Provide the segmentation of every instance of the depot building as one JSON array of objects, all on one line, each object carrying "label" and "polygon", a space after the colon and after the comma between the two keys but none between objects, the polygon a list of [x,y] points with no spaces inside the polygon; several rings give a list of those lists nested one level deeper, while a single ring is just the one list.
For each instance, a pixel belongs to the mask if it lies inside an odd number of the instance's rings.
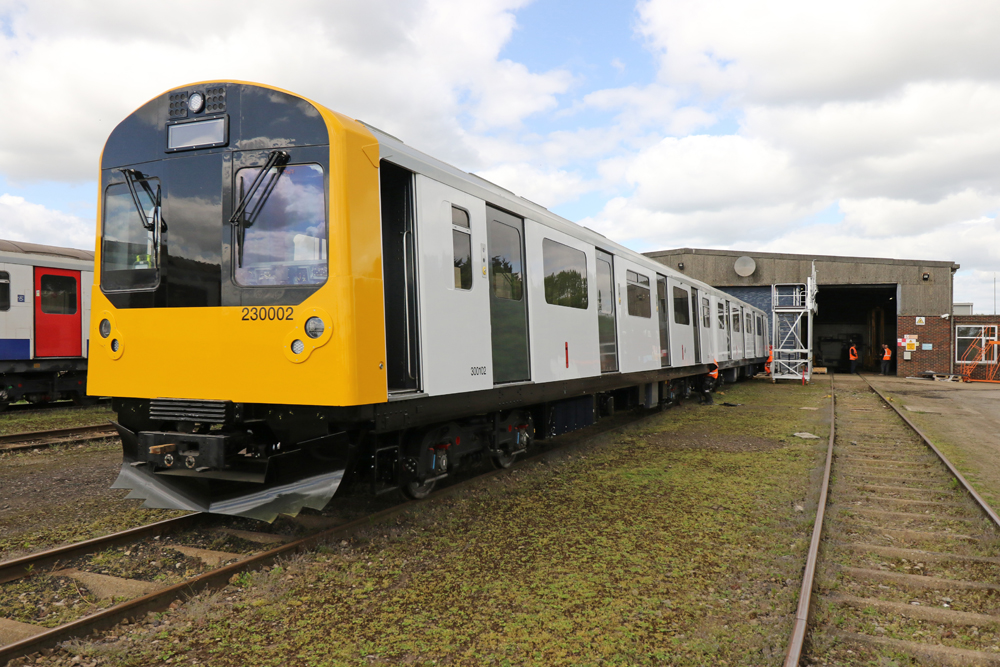
[{"label": "depot building", "polygon": [[[928,373],[946,375],[959,374],[964,362],[986,347],[982,361],[996,366],[995,347],[987,344],[997,339],[997,316],[973,316],[953,307],[953,276],[960,266],[953,262],[752,252],[683,248],[645,253],[650,257],[683,273],[718,288],[772,314],[772,286],[780,284],[805,284],[815,269],[817,310],[812,319],[812,330],[806,333],[811,345],[814,367],[843,372],[849,371],[848,350],[852,344],[858,345],[863,371],[879,372],[883,342],[893,350],[891,372],[899,376],[916,376]],[[978,367],[973,378],[984,372]]]}]

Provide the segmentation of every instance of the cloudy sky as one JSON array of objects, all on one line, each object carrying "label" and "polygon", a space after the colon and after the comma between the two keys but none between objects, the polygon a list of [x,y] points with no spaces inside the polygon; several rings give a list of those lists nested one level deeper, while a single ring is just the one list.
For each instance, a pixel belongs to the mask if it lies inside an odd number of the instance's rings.
[{"label": "cloudy sky", "polygon": [[181,0],[150,5],[129,0],[0,0],[0,237],[92,249],[98,160],[105,137],[121,119],[152,96],[189,82],[225,78],[263,82],[294,91],[385,130],[421,150],[471,171],[640,251],[691,247],[949,260],[963,265],[956,278],[956,301],[974,301],[978,312],[993,312],[993,275],[1000,267],[1000,38],[1000,4],[992,0],[874,0],[815,3],[792,0],[641,0],[635,4],[594,0],[308,0],[220,2]]}]

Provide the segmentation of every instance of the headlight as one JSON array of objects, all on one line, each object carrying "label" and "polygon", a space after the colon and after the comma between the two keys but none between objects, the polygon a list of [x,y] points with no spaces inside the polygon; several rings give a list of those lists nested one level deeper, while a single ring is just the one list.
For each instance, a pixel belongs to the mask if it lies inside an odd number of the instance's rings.
[{"label": "headlight", "polygon": [[291,349],[293,353],[297,355],[303,352],[305,347],[303,341],[297,339],[292,342]]},{"label": "headlight", "polygon": [[325,328],[323,321],[318,317],[310,317],[305,324],[305,331],[308,336],[313,339],[318,338],[323,335]]},{"label": "headlight", "polygon": [[111,329],[111,322],[107,319],[102,319],[99,325],[99,332],[102,338],[106,338],[110,335]]},{"label": "headlight", "polygon": [[117,352],[119,350],[120,344],[118,340],[114,338],[111,342],[111,348],[113,352]]},{"label": "headlight", "polygon": [[188,98],[188,107],[191,112],[196,113],[200,112],[204,106],[204,98],[202,94],[194,91]]}]

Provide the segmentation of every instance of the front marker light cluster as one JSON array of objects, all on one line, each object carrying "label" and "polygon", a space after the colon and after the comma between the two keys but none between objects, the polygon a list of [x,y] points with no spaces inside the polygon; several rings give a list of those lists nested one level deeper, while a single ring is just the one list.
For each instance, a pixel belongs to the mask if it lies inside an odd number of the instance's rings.
[{"label": "front marker light cluster", "polygon": [[307,335],[311,338],[316,339],[323,335],[325,328],[323,321],[318,317],[313,316],[306,321],[304,329]]},{"label": "front marker light cluster", "polygon": [[311,357],[315,350],[327,344],[332,339],[335,327],[331,324],[332,320],[329,315],[324,309],[317,307],[303,308],[302,319],[291,323],[293,327],[285,334],[282,343],[283,354],[287,360],[295,364],[301,364]]},{"label": "front marker light cluster", "polygon": [[102,338],[109,338],[111,331],[111,324],[109,320],[105,318],[100,321],[99,326],[99,332]]}]

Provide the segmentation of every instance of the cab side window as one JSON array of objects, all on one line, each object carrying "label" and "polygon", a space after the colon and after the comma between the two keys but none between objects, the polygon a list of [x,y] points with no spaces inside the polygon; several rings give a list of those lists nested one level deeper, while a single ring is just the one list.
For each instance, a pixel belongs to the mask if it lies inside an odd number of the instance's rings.
[{"label": "cab side window", "polygon": [[470,290],[472,286],[472,276],[471,233],[469,213],[465,210],[452,205],[452,221],[454,289]]}]

